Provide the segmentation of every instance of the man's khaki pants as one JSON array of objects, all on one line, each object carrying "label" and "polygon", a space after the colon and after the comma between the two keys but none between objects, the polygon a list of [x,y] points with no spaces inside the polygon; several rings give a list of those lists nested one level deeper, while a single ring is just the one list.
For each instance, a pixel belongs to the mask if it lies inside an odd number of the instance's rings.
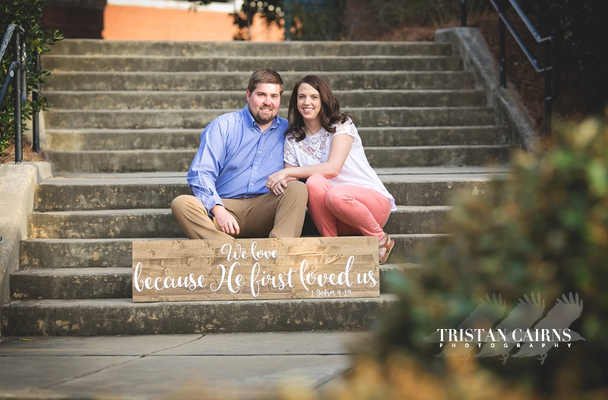
[{"label": "man's khaki pants", "polygon": [[[289,183],[284,192],[281,196],[276,196],[273,192],[248,199],[222,199],[225,209],[234,216],[240,228],[240,234],[233,237],[244,238],[262,238],[266,237],[275,238],[300,237],[305,216],[308,196],[306,185],[298,180]],[[232,238],[232,236],[220,231],[201,202],[195,197],[191,195],[181,195],[173,200],[171,204],[172,213],[182,230],[189,239],[223,240]]]}]

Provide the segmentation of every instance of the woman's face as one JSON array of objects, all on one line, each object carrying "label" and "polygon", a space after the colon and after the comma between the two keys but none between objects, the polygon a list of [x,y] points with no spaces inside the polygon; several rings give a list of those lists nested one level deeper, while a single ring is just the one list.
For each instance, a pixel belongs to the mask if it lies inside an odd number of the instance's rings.
[{"label": "woman's face", "polygon": [[305,122],[310,122],[320,119],[319,113],[321,112],[322,105],[319,92],[307,83],[301,83],[298,89],[297,100],[297,107]]}]

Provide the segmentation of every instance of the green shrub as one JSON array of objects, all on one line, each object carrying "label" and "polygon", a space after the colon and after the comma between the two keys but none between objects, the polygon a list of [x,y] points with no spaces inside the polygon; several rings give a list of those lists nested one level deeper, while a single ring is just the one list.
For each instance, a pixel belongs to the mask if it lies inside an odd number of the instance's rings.
[{"label": "green shrub", "polygon": [[[536,357],[508,358],[504,365],[498,357],[470,358],[469,363],[475,363],[514,385],[537,391],[552,398],[557,395],[581,398],[603,388],[608,391],[603,364],[608,354],[608,342],[604,339],[608,328],[608,218],[608,122],[600,119],[591,119],[578,126],[563,124],[556,126],[555,143],[538,155],[520,152],[513,157],[511,177],[506,180],[496,180],[481,197],[459,197],[455,200],[450,219],[452,234],[429,245],[421,254],[422,267],[392,276],[390,280],[400,300],[381,327],[376,350],[383,357],[402,351],[423,365],[425,370],[446,374],[450,367],[445,358],[435,358],[441,351],[436,343],[428,342],[424,339],[438,329],[455,329],[470,316],[480,301],[488,296],[500,296],[507,302],[505,310],[510,310],[526,295],[538,294],[546,302],[545,315],[562,296],[578,295],[583,302],[582,314],[569,327],[586,339],[550,351],[543,365]],[[483,319],[476,320],[477,327],[492,327],[498,320],[486,314]]]},{"label": "green shrub", "polygon": [[[251,40],[249,29],[252,26],[255,15],[258,15],[265,20],[267,25],[275,24],[281,28],[284,14],[282,10],[283,4],[283,0],[273,0],[259,1],[255,1],[245,1],[242,3],[241,10],[235,12],[231,14],[234,24],[238,29],[238,33],[234,36],[234,40]],[[211,4],[212,0],[187,0],[193,4],[194,8],[199,5]]]},{"label": "green shrub", "polygon": [[285,23],[285,27],[289,32],[285,36],[291,40],[343,40],[345,33],[345,23],[344,18],[345,0],[311,0],[300,2],[296,0],[292,0],[288,5],[284,0],[285,16],[289,20]]},{"label": "green shrub", "polygon": [[[36,90],[37,85],[46,82],[46,77],[50,73],[43,68],[36,69],[33,55],[37,52],[41,53],[49,50],[48,46],[63,38],[59,31],[47,32],[42,31],[40,21],[44,0],[13,0],[0,2],[0,37],[3,38],[9,25],[14,24],[18,25],[25,30],[25,40],[28,59],[27,64],[27,90],[30,94]],[[8,147],[10,139],[14,137],[14,107],[12,97],[12,86],[3,105],[3,109],[0,115],[0,153]],[[22,117],[24,122],[31,119],[33,112],[46,108],[49,104],[44,96],[40,96],[36,102],[30,100],[23,106]],[[2,63],[2,74],[0,75],[3,80],[13,59],[14,49],[14,39],[3,56]]]},{"label": "green shrub", "polygon": [[253,23],[253,19],[257,13],[266,21],[267,26],[274,24],[280,27],[284,15],[282,10],[283,0],[269,0],[265,1],[244,1],[241,8],[240,12],[231,13],[234,23],[238,28],[238,32],[234,39],[237,40],[251,40],[249,29]]},{"label": "green shrub", "polygon": [[[293,40],[342,40],[348,36],[347,29],[367,29],[372,26],[378,35],[410,24],[436,26],[452,21],[460,20],[460,2],[450,0],[354,0],[347,2],[343,0],[267,0],[265,1],[244,1],[240,12],[233,14],[235,23],[241,32],[235,39],[240,40],[248,40],[247,30],[256,14],[266,20],[267,24],[273,24],[286,27],[286,38]],[[468,0],[469,16],[492,8],[487,0]],[[354,18],[364,20],[364,24],[360,26],[358,22],[348,20],[346,6],[359,10]]]},{"label": "green shrub", "polygon": [[340,40],[343,36],[343,20],[345,0],[267,0],[265,1],[247,1],[243,2],[241,10],[233,14],[234,22],[240,32],[235,36],[234,40],[250,40],[249,29],[253,22],[254,16],[259,15],[269,25],[275,24],[279,27],[284,27],[286,31],[285,38],[291,40]]}]

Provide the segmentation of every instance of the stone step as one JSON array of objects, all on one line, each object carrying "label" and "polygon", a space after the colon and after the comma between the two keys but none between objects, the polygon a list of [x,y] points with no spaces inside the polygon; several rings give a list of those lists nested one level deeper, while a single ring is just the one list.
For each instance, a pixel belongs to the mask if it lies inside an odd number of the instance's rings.
[{"label": "stone step", "polygon": [[48,159],[53,163],[53,172],[58,174],[67,173],[98,173],[153,172],[182,171],[187,171],[197,150],[130,150],[112,151],[96,150],[94,151],[47,151]]},{"label": "stone step", "polygon": [[[59,211],[80,211],[109,209],[146,208],[168,208],[173,199],[182,194],[192,194],[185,178],[185,172],[172,177],[159,174],[152,174],[148,177],[142,176],[129,178],[108,177],[92,178],[54,178],[45,180],[38,185],[34,197],[34,211],[40,212]],[[398,205],[416,206],[448,205],[455,194],[464,191],[475,194],[484,192],[488,184],[488,177],[484,175],[465,175],[456,174],[450,175],[417,177],[394,175],[379,175]]]},{"label": "stone step", "polygon": [[7,336],[82,336],[211,333],[340,330],[369,330],[377,319],[385,313],[396,301],[395,296],[384,294],[377,298],[366,298],[283,300],[214,301],[135,303],[128,299],[38,300],[16,300],[1,307],[2,335]]},{"label": "stone step", "polygon": [[365,149],[366,156],[373,168],[411,167],[416,166],[420,167],[433,166],[481,166],[496,163],[504,164],[508,162],[512,145],[471,146],[467,145],[460,146],[427,146],[405,147],[369,147]]},{"label": "stone step", "polygon": [[160,173],[148,178],[143,177],[121,178],[108,176],[100,178],[54,178],[46,180],[37,185],[34,197],[34,210],[39,212],[58,211],[78,211],[110,209],[145,208],[168,208],[173,199],[182,194],[192,194],[185,177],[185,173],[181,173],[178,177],[163,177]]},{"label": "stone step", "polygon": [[[93,151],[48,151],[48,158],[53,164],[53,172],[58,173],[96,173],[155,172],[182,172],[188,170],[197,150],[121,150],[113,151],[95,150]],[[404,147],[369,147],[364,150],[372,168],[380,168],[440,166],[481,166],[493,163],[507,163],[512,146],[508,145],[490,145],[486,146],[426,146]]]},{"label": "stone step", "polygon": [[68,268],[19,270],[10,275],[10,287],[11,297],[16,300],[37,299],[93,299],[128,298],[132,297],[132,268],[123,268],[114,267],[110,268]]},{"label": "stone step", "polygon": [[[86,299],[132,298],[132,265],[127,267],[89,268],[24,269],[14,272],[10,276],[10,287],[11,297],[16,300],[47,299],[61,299],[65,300]],[[390,265],[386,264],[379,267],[380,285],[380,293],[385,293],[388,285],[381,283],[386,281],[386,273],[403,268],[412,268],[414,264],[398,264]]]},{"label": "stone step", "polygon": [[164,150],[197,149],[200,143],[200,136],[203,129],[182,129],[178,128],[168,129],[158,129],[46,129],[46,139],[48,148],[57,151],[104,150]]},{"label": "stone step", "polygon": [[[235,109],[197,110],[88,110],[76,112],[69,110],[60,110],[52,109],[45,112],[45,119],[47,126],[57,129],[80,129],[84,128],[107,129],[157,129],[161,128],[202,129],[215,118]],[[410,108],[396,107],[369,107],[365,108],[346,108],[342,110],[352,115],[357,127],[406,127],[469,126],[492,125],[496,124],[494,111],[490,108],[482,107],[446,107],[442,108],[428,107],[414,107]],[[281,110],[280,115],[286,116],[286,110]]]},{"label": "stone step", "polygon": [[[20,266],[22,270],[36,269],[73,268],[105,268],[132,267],[132,241],[145,239],[117,238],[112,239],[29,239],[21,241]],[[395,241],[395,247],[389,257],[389,262],[399,264],[418,262],[417,251],[421,246],[442,235],[432,234],[390,234]],[[155,238],[161,240],[169,240],[166,238]]]},{"label": "stone step", "polygon": [[[171,209],[132,209],[128,210],[115,210],[33,213],[28,216],[28,238],[37,239],[60,238],[70,239],[83,238],[97,239],[106,238],[184,238],[184,235],[171,214]],[[398,210],[392,214],[384,229],[388,233],[400,233],[415,234],[419,233],[434,234],[446,232],[446,226],[448,206],[398,206]]]},{"label": "stone step", "polygon": [[[434,239],[449,234],[448,218],[451,195],[463,191],[475,195],[486,192],[489,174],[481,165],[506,161],[510,148],[508,130],[498,124],[495,111],[487,106],[486,95],[476,90],[475,75],[465,70],[461,57],[454,57],[450,44],[394,42],[291,42],[277,43],[147,42],[68,39],[58,43],[41,61],[53,73],[43,90],[55,107],[44,113],[49,154],[55,177],[41,182],[34,195],[35,210],[28,219],[28,238],[20,243],[20,269],[9,279],[14,300],[0,309],[3,336],[177,334],[181,333],[336,330],[365,330],[394,303],[396,299],[387,293],[386,276],[389,271],[417,266],[419,249]],[[205,126],[217,116],[244,107],[244,93],[251,71],[265,65],[279,71],[285,81],[284,104],[280,115],[286,116],[286,101],[293,84],[305,74],[319,74],[335,92],[344,110],[352,115],[366,147],[366,154],[387,188],[397,199],[398,208],[384,228],[396,242],[388,264],[381,267],[381,297],[373,299],[242,301],[132,303],[131,297],[132,242],[137,240],[186,239],[170,213],[169,204],[177,195],[190,192],[184,177]]]},{"label": "stone step", "polygon": [[131,266],[132,252],[132,242],[139,239],[27,239],[20,242],[20,269],[70,268],[80,268],[84,266],[95,268],[124,267]]},{"label": "stone step", "polygon": [[[133,109],[144,110],[215,109],[235,109],[242,108],[245,103],[245,96],[243,91],[213,91],[203,92],[181,91],[59,91],[51,92],[47,91],[46,96],[56,109],[83,110],[95,110],[101,107],[106,110],[129,110]],[[366,107],[477,107],[485,106],[485,95],[484,91],[464,90],[422,90],[362,90],[346,91],[337,90],[333,92],[343,108]],[[286,91],[282,97],[282,107],[288,108],[291,91]]]},{"label": "stone step", "polygon": [[[198,149],[199,141],[202,129],[176,129],[143,129],[131,130],[109,129],[81,129],[77,130],[59,129],[46,129],[46,139],[48,148],[57,151],[104,150],[125,150]],[[357,128],[364,145],[377,147],[384,146],[424,146],[457,145],[464,143],[471,145],[496,145],[509,143],[505,128],[496,126],[456,126],[452,127],[393,127],[377,128],[365,127]]]},{"label": "stone step", "polygon": [[274,56],[281,54],[291,57],[299,57],[320,55],[341,57],[348,56],[358,56],[363,54],[386,55],[450,55],[452,51],[452,44],[428,42],[373,42],[324,41],[310,42],[301,41],[291,42],[216,42],[130,41],[117,41],[74,39],[66,39],[55,44],[52,49],[52,54],[61,55],[134,55],[151,56],[155,55],[170,56],[210,56],[214,55],[265,56]]},{"label": "stone step", "polygon": [[258,57],[215,56],[211,57],[204,56],[198,57],[136,56],[127,55],[123,56],[106,55],[102,56],[79,56],[55,55],[51,54],[43,57],[42,62],[45,68],[50,71],[115,71],[134,72],[138,71],[159,72],[181,72],[204,71],[227,72],[252,72],[262,66],[268,67],[280,72],[285,71],[401,71],[458,71],[463,70],[463,63],[461,57],[445,56],[347,56],[336,58],[332,56],[289,57],[282,56]]},{"label": "stone step", "polygon": [[[454,126],[432,127],[381,127],[377,128],[365,127],[357,128],[363,143],[367,147],[402,147],[425,146],[454,146],[466,144],[474,146],[485,145],[499,145],[509,143],[506,128],[501,126],[488,125],[486,126]],[[197,136],[196,148],[199,142]]]},{"label": "stone step", "polygon": [[[44,91],[74,90],[79,91],[153,91],[157,90],[170,91],[197,91],[238,90],[244,93],[251,72],[130,72],[96,71],[79,72],[75,71],[54,71],[48,78],[48,82],[44,84]],[[299,79],[308,74],[315,74],[323,78],[333,90],[373,89],[398,90],[424,90],[471,90],[475,88],[474,77],[471,71],[340,71],[327,72],[323,71],[312,71],[280,72],[286,89],[291,89]]]},{"label": "stone step", "polygon": [[398,210],[392,213],[388,221],[384,227],[384,231],[389,234],[393,234],[397,233],[404,234],[444,234],[449,233],[449,206],[397,206]]}]

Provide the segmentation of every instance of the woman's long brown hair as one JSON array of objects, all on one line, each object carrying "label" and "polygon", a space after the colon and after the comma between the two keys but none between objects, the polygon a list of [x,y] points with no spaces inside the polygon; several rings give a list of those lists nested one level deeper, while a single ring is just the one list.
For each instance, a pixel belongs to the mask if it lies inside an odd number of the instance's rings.
[{"label": "woman's long brown hair", "polygon": [[304,128],[304,121],[302,116],[298,109],[297,105],[298,91],[301,84],[304,83],[308,84],[320,93],[321,104],[320,121],[323,128],[330,133],[334,133],[335,129],[334,125],[339,122],[340,123],[346,122],[348,118],[352,118],[347,114],[341,112],[339,104],[336,98],[326,82],[316,75],[307,75],[298,81],[294,87],[290,97],[288,114],[289,128],[286,134],[291,134],[297,142],[303,140],[306,135]]}]

